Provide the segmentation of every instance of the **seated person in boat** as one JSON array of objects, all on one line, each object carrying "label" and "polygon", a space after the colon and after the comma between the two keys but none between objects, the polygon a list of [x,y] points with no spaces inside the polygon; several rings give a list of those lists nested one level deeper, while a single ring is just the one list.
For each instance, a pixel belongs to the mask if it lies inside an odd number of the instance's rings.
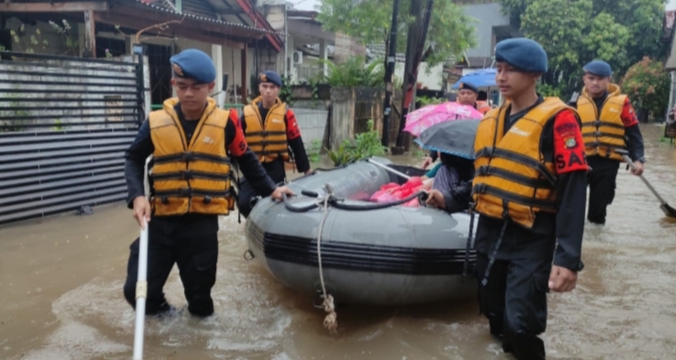
[{"label": "seated person in boat", "polygon": [[464,211],[468,209],[471,195],[471,185],[474,175],[474,170],[473,161],[444,153],[440,153],[441,166],[434,177],[434,181],[428,197],[427,204],[442,209],[450,213]]}]

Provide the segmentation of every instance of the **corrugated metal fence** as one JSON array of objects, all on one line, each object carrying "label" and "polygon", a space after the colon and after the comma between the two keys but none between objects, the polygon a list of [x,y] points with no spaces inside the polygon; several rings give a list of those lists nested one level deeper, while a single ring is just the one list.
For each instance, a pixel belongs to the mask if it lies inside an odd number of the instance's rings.
[{"label": "corrugated metal fence", "polygon": [[135,63],[100,59],[85,59],[44,55],[1,52],[0,75],[0,224],[65,211],[74,211],[85,205],[91,206],[125,199],[126,188],[123,172],[124,161],[123,154],[135,137],[139,119],[142,119],[142,67]]},{"label": "corrugated metal fence", "polygon": [[299,126],[301,131],[304,144],[307,152],[312,153],[318,152],[320,149],[328,119],[328,110],[311,109],[301,108],[293,108]]}]

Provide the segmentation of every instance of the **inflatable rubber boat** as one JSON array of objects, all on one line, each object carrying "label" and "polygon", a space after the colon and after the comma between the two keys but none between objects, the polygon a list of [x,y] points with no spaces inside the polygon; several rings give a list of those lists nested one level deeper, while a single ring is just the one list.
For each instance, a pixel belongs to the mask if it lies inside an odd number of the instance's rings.
[{"label": "inflatable rubber boat", "polygon": [[425,207],[406,207],[396,203],[372,203],[367,200],[386,183],[395,182],[402,184],[406,180],[374,161],[407,175],[422,175],[419,169],[394,165],[387,159],[373,158],[342,167],[313,173],[292,181],[287,185],[298,195],[281,202],[266,198],[257,202],[247,220],[245,232],[249,250],[247,254],[261,264],[277,279],[287,287],[311,295],[317,295],[321,288],[318,261],[318,235],[321,227],[320,250],[323,278],[327,292],[339,303],[382,305],[399,305],[435,302],[476,293],[476,281],[471,277],[464,277],[463,273],[472,274],[476,259],[472,242],[474,237],[469,238],[470,216],[467,212],[450,214],[437,209]]}]

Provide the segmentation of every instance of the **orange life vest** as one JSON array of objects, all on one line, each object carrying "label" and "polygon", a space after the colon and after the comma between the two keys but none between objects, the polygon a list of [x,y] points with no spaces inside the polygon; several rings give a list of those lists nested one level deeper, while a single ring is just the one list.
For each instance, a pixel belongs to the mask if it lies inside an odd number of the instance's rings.
[{"label": "orange life vest", "polygon": [[234,197],[231,191],[231,166],[226,150],[225,128],[229,119],[229,112],[218,108],[214,100],[210,98],[189,145],[174,108],[179,99],[173,98],[165,101],[162,110],[152,111],[149,116],[150,133],[154,148],[154,164],[152,168],[153,192],[151,202],[155,216],[183,215],[189,213],[220,215],[227,215],[234,207]]},{"label": "orange life vest", "polygon": [[542,133],[545,124],[558,113],[566,109],[574,110],[557,98],[546,98],[544,102],[535,107],[514,123],[505,135],[504,131],[507,112],[510,102],[506,101],[500,108],[489,111],[479,124],[474,146],[476,154],[475,163],[475,177],[473,181],[473,191],[474,209],[481,214],[494,218],[509,219],[527,228],[532,228],[537,213],[541,211],[548,212],[556,212],[556,194],[557,176],[553,159],[545,159],[540,148]]},{"label": "orange life vest", "polygon": [[288,143],[287,138],[285,116],[287,111],[286,106],[280,99],[276,99],[276,103],[269,111],[265,119],[262,119],[258,105],[263,100],[259,96],[251,104],[244,107],[244,120],[246,123],[246,131],[245,135],[247,143],[252,151],[257,154],[261,163],[273,161],[281,156],[285,161],[289,161]]},{"label": "orange life vest", "polygon": [[609,94],[602,107],[600,114],[594,101],[589,95],[585,87],[577,102],[577,107],[582,123],[582,134],[585,145],[585,152],[587,156],[599,156],[612,159],[619,161],[623,161],[622,156],[614,151],[614,149],[621,149],[626,150],[625,133],[625,129],[621,116],[626,99],[626,95],[621,95],[619,86],[611,83],[608,88]]}]

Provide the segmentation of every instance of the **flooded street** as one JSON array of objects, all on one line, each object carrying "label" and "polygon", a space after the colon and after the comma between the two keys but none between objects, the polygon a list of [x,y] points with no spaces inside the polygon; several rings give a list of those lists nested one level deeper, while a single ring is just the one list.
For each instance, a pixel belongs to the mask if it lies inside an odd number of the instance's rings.
[{"label": "flooded street", "polygon": [[[220,246],[217,283],[212,291],[217,314],[205,321],[194,319],[183,309],[173,316],[146,321],[145,359],[511,359],[489,335],[487,322],[480,315],[474,296],[452,303],[401,308],[382,307],[368,308],[350,306],[338,308],[338,335],[332,336],[321,326],[325,312],[312,307],[312,298],[297,295],[285,288],[254,262],[243,260],[246,244],[243,233],[244,224],[238,224],[236,215],[221,219]],[[77,216],[69,214],[4,226],[0,232],[0,359],[130,359],[133,345],[134,313],[122,296],[129,245],[138,235],[138,226],[122,203],[95,208],[93,216]],[[550,294],[548,326],[544,337],[550,359],[676,359],[676,221],[665,218],[656,199],[639,179],[621,168],[616,198],[610,207],[606,227],[586,225],[583,254],[584,270],[580,273],[577,290],[567,294]],[[663,128],[650,124],[641,126],[646,144],[646,177],[672,206],[676,204],[676,149],[671,145],[657,142]],[[180,308],[186,305],[178,272],[175,267],[164,289],[169,302]]]}]

